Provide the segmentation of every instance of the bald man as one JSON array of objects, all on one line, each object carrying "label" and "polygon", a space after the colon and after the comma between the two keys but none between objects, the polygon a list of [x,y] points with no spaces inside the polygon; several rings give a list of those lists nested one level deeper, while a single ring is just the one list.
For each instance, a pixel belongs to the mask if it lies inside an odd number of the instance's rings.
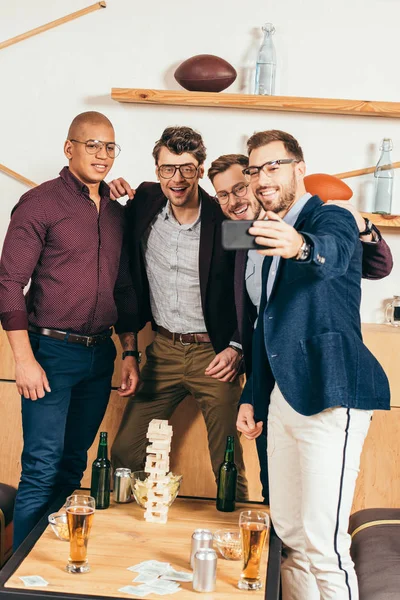
[{"label": "bald man", "polygon": [[[63,489],[67,495],[79,486],[87,461],[87,451],[92,444],[104,415],[109,398],[116,349],[111,338],[112,325],[119,334],[124,352],[120,396],[129,396],[135,392],[139,379],[136,337],[132,332],[137,331],[136,299],[130,277],[127,258],[123,247],[124,219],[123,207],[117,202],[110,200],[110,191],[104,180],[120,150],[116,143],[113,125],[103,114],[87,111],[77,116],[70,126],[63,149],[69,165],[63,168],[58,178],[48,181],[24,194],[13,211],[0,262],[0,317],[13,351],[16,367],[16,385],[22,397],[22,417],[24,441],[21,478],[16,499],[14,518],[14,548],[18,547],[56,495]],[[30,279],[32,285],[24,298],[23,291]]]}]

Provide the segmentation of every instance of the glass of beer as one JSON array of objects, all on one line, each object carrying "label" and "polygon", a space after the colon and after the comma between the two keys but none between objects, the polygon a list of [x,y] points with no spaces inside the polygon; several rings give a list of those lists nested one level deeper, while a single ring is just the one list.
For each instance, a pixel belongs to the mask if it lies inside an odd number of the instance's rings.
[{"label": "glass of beer", "polygon": [[68,497],[65,504],[70,540],[70,553],[68,563],[66,566],[66,570],[71,573],[85,573],[90,571],[90,568],[87,557],[87,547],[91,528],[95,509],[95,499],[91,496],[76,494]]},{"label": "glass of beer", "polygon": [[262,582],[260,576],[260,565],[262,555],[270,525],[270,520],[268,514],[264,512],[249,510],[240,513],[239,524],[241,535],[243,558],[243,568],[238,585],[239,589],[250,590],[257,590],[262,588]]}]

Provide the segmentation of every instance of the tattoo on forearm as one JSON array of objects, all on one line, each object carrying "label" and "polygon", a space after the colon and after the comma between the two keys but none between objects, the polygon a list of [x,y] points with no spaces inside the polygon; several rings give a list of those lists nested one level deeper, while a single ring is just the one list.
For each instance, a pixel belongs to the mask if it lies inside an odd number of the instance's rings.
[{"label": "tattoo on forearm", "polygon": [[119,335],[120,340],[123,351],[136,350],[137,350],[137,334],[132,332],[127,332],[129,333],[124,333]]}]

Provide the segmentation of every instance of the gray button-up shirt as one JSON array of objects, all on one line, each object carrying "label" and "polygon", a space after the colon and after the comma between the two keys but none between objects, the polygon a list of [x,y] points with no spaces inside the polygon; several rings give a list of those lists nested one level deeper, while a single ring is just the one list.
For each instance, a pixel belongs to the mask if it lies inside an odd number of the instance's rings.
[{"label": "gray button-up shirt", "polygon": [[182,333],[199,332],[207,332],[202,309],[199,274],[199,252],[201,223],[200,219],[201,207],[200,203],[198,219],[192,224],[181,224],[175,219],[169,201],[153,220],[142,239],[142,246],[145,266],[149,283],[151,308],[153,317],[157,325],[161,326],[172,332]]},{"label": "gray button-up shirt", "polygon": [[[247,292],[252,302],[257,309],[258,315],[261,300],[262,284],[262,264],[265,256],[259,254],[256,250],[249,250],[247,258],[245,278],[246,278],[246,286]],[[307,202],[313,196],[307,192],[295,203],[284,217],[283,221],[290,225],[294,226],[300,213]],[[275,280],[280,260],[280,256],[274,256],[271,263],[267,283],[267,298],[269,299]]]}]

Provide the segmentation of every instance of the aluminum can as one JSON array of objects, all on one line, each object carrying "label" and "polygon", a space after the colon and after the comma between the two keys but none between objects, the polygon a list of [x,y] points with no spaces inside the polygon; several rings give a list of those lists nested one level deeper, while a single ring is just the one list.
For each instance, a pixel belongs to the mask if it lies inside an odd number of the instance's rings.
[{"label": "aluminum can", "polygon": [[193,585],[193,590],[200,592],[211,592],[215,590],[216,582],[217,554],[212,548],[202,548],[195,553],[194,560]]},{"label": "aluminum can", "polygon": [[131,475],[131,470],[127,468],[117,468],[114,473],[113,497],[115,502],[120,503],[127,503],[132,501]]},{"label": "aluminum can", "polygon": [[192,569],[194,569],[194,556],[197,551],[202,548],[212,548],[213,542],[213,535],[211,531],[207,529],[196,529],[192,535],[191,545],[190,564]]}]

